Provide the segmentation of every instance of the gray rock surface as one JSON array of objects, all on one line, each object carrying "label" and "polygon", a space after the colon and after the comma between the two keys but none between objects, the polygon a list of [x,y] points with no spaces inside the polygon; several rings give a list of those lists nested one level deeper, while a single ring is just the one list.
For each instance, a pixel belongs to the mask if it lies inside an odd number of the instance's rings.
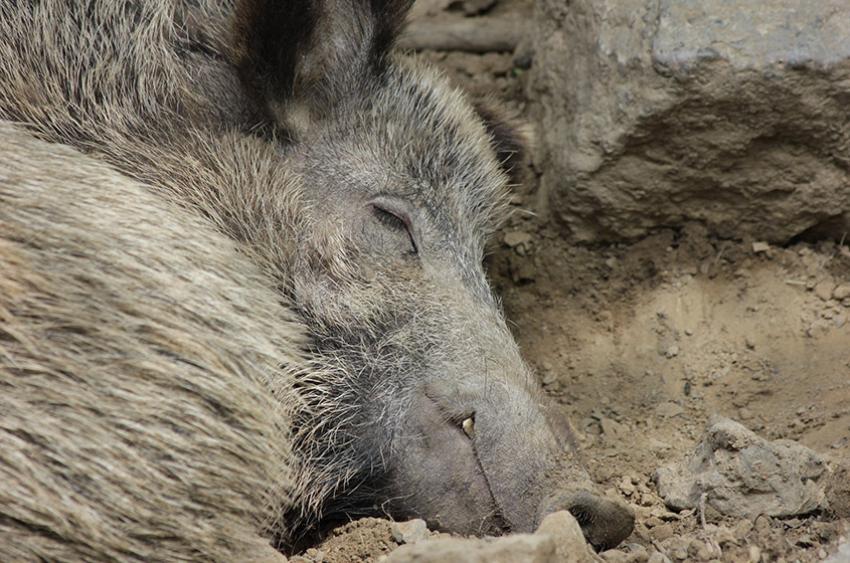
[{"label": "gray rock surface", "polygon": [[454,563],[460,561],[467,563],[512,563],[520,561],[530,563],[592,563],[602,561],[586,543],[578,524],[573,516],[567,512],[557,512],[545,517],[535,534],[514,534],[498,538],[434,538],[417,542],[415,545],[405,545],[392,552],[386,559],[386,563]]},{"label": "gray rock surface", "polygon": [[401,522],[393,522],[391,525],[391,533],[394,540],[400,544],[411,544],[428,538],[430,534],[425,521],[421,519],[413,519],[413,520]]},{"label": "gray rock surface", "polygon": [[706,494],[706,504],[725,516],[754,517],[763,514],[770,516],[788,516],[805,514],[827,506],[824,488],[830,474],[825,460],[813,451],[793,441],[787,440],[766,441],[737,422],[721,417],[713,417],[703,438],[691,456],[679,462],[659,468],[654,477],[660,495],[668,506],[677,510],[699,507],[701,495]]},{"label": "gray rock surface", "polygon": [[573,238],[580,240],[616,240],[641,236],[653,228],[700,220],[718,234],[781,242],[810,229],[837,235],[850,224],[844,215],[850,208],[850,2],[843,0],[772,0],[768,3],[740,0],[538,0],[534,27],[535,61],[529,95],[537,101],[540,143],[537,158],[544,172],[541,194]]}]

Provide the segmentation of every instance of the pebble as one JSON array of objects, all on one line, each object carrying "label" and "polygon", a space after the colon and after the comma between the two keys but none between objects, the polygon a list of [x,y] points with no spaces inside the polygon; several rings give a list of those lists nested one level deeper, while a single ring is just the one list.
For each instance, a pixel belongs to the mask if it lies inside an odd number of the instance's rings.
[{"label": "pebble", "polygon": [[756,241],[758,242],[753,242],[752,246],[753,252],[757,254],[766,252],[770,249],[770,245],[768,243],[761,241]]},{"label": "pebble", "polygon": [[509,231],[504,234],[503,240],[505,244],[510,247],[513,248],[522,244],[524,245],[529,243],[532,241],[532,237],[529,233],[522,231]]},{"label": "pebble", "polygon": [[833,298],[840,301],[845,299],[850,298],[850,284],[840,284],[834,288],[832,295]]},{"label": "pebble", "polygon": [[666,418],[671,418],[682,414],[685,412],[684,408],[677,404],[671,401],[667,401],[656,406],[655,411],[657,415]]},{"label": "pebble", "polygon": [[750,546],[748,554],[748,563],[758,563],[761,559],[761,549],[756,546]]},{"label": "pebble", "polygon": [[816,284],[814,288],[815,293],[821,300],[826,301],[830,300],[832,298],[835,285],[831,280],[825,280]]},{"label": "pebble", "polygon": [[635,488],[630,478],[624,476],[618,486],[621,492],[626,495],[631,496],[635,492]]},{"label": "pebble", "polygon": [[672,344],[665,352],[665,356],[669,359],[678,356],[680,351],[679,346],[676,344]]},{"label": "pebble", "polygon": [[663,541],[673,536],[673,527],[669,524],[662,524],[654,527],[651,533],[653,538],[658,541]]},{"label": "pebble", "polygon": [[393,522],[391,525],[391,533],[394,540],[400,544],[412,544],[427,538],[429,535],[429,531],[424,520],[420,519],[415,519],[410,521],[400,522]]},{"label": "pebble", "polygon": [[714,540],[720,545],[734,544],[737,543],[733,531],[726,526],[716,526],[716,527],[713,533]]}]

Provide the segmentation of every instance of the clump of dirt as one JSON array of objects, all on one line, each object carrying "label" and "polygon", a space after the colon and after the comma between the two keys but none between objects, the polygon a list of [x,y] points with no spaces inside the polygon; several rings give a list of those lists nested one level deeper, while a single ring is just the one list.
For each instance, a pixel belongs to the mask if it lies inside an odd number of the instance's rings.
[{"label": "clump of dirt", "polygon": [[[696,223],[674,230],[659,230],[635,243],[598,246],[569,246],[549,221],[548,202],[537,190],[538,171],[528,162],[511,201],[515,212],[491,244],[487,265],[518,342],[545,389],[572,418],[587,467],[595,480],[636,509],[636,530],[620,548],[601,554],[606,561],[819,561],[834,553],[850,533],[850,476],[850,247],[831,241],[774,246],[755,240],[727,240],[710,234]],[[660,466],[682,460],[694,450],[713,414],[734,419],[767,440],[791,439],[819,453],[835,471],[826,492],[832,508],[786,518],[724,516],[713,510],[710,503],[681,511],[670,510],[659,496],[652,476]],[[451,79],[474,94],[497,95],[518,113],[527,112],[523,94],[527,61],[512,54],[430,53],[422,55],[444,68]],[[376,561],[398,546],[385,520],[365,519],[343,526],[301,557],[311,561]],[[501,0],[496,8],[509,12],[511,0]]]},{"label": "clump of dirt", "polygon": [[353,561],[374,561],[387,554],[400,545],[393,537],[390,521],[376,518],[363,518],[346,524],[332,530],[319,546],[311,548],[300,554],[289,559],[293,563],[345,563]]}]

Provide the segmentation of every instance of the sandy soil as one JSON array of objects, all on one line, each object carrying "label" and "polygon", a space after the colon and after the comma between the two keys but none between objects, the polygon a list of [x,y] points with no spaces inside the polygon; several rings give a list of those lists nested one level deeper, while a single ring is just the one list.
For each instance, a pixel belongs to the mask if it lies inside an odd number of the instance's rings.
[{"label": "sandy soil", "polygon": [[[850,247],[832,242],[798,242],[782,249],[750,240],[724,240],[708,234],[698,225],[658,233],[630,244],[593,247],[571,246],[549,219],[547,203],[536,196],[536,172],[530,163],[513,199],[515,213],[493,242],[487,264],[517,339],[545,388],[571,416],[590,472],[595,479],[634,507],[638,516],[635,533],[618,549],[602,555],[609,561],[715,560],[722,561],[815,561],[827,558],[850,530],[850,497],[833,498],[834,512],[787,518],[728,519],[710,511],[669,512],[655,491],[651,476],[658,466],[681,458],[692,450],[712,413],[733,418],[768,439],[791,438],[828,457],[838,469],[837,479],[847,484],[850,461]],[[521,114],[527,113],[523,95],[525,74],[510,54],[424,53],[471,93],[496,95]],[[389,522],[367,518],[336,530],[322,544],[294,558],[301,561],[377,560],[398,545]],[[528,14],[527,1],[517,8]]]}]

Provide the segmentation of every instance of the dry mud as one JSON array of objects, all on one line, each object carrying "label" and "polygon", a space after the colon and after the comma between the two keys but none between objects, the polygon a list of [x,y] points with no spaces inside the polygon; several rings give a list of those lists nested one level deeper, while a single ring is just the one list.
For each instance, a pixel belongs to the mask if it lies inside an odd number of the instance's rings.
[{"label": "dry mud", "polygon": [[[710,235],[699,225],[658,231],[635,243],[598,246],[568,245],[537,187],[538,172],[529,162],[513,199],[514,214],[493,241],[487,263],[495,288],[501,296],[514,333],[544,387],[571,417],[590,473],[605,488],[628,502],[637,512],[636,530],[620,548],[601,554],[606,561],[850,561],[850,469],[850,247],[840,241],[797,242],[781,248],[753,240],[728,240]],[[825,456],[833,472],[829,508],[793,517],[727,517],[707,507],[675,511],[664,506],[652,477],[657,468],[690,456],[713,414],[738,421],[765,439],[791,439]],[[442,66],[453,80],[474,94],[499,97],[524,116],[524,62],[509,54],[430,53],[421,55]],[[387,520],[363,519],[335,529],[319,544],[291,559],[297,561],[378,561],[400,545],[398,530]],[[527,14],[527,2],[517,8]]]}]

